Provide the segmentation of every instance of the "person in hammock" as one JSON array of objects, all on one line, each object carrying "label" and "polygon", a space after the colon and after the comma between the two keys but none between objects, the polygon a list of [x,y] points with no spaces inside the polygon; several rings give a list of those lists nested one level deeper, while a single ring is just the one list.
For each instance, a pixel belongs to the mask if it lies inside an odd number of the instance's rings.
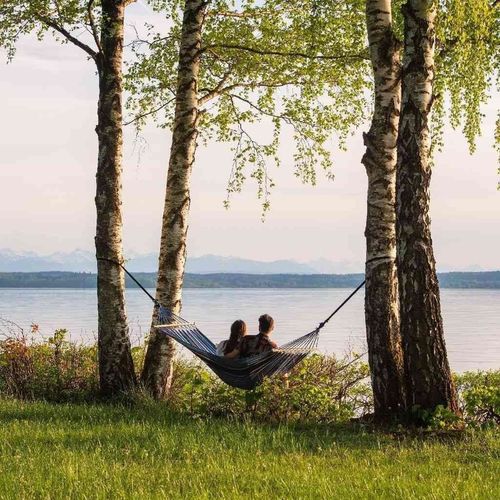
[{"label": "person in hammock", "polygon": [[245,358],[269,351],[278,347],[276,343],[271,340],[270,336],[274,329],[274,320],[269,314],[264,314],[259,317],[259,335],[249,335],[243,336],[238,346],[234,350],[226,352],[225,357],[230,358]]},{"label": "person in hammock", "polygon": [[229,353],[233,352],[239,345],[241,341],[246,334],[247,330],[247,324],[242,320],[235,320],[231,326],[229,339],[222,341],[216,346],[217,350],[217,355],[224,356]]}]

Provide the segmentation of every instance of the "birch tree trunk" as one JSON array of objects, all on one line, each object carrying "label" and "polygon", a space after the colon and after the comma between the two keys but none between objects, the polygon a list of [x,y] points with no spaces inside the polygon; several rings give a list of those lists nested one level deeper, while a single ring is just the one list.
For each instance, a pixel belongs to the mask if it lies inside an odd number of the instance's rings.
[{"label": "birch tree trunk", "polygon": [[[190,203],[190,176],[195,155],[199,116],[197,87],[199,70],[202,26],[207,2],[203,0],[186,0],[185,5],[179,55],[178,75],[174,124],[167,179],[167,184],[162,225],[156,297],[161,304],[179,314],[181,307],[181,297],[186,257],[186,244]],[[157,399],[164,397],[168,391],[171,382],[174,351],[174,342],[170,339],[151,328],[142,376],[142,382],[146,389]],[[155,322],[157,311],[153,312],[153,323]]]},{"label": "birch tree trunk", "polygon": [[406,395],[409,408],[417,404],[420,408],[433,410],[437,405],[443,405],[457,412],[456,393],[451,376],[445,345],[438,283],[432,244],[429,212],[431,169],[429,119],[433,98],[435,29],[436,6],[432,0],[409,0],[403,8],[405,37],[404,48],[402,92],[402,104],[398,144],[397,195],[397,243],[401,328],[404,356]]},{"label": "birch tree trunk", "polygon": [[125,1],[102,0],[101,49],[96,58],[99,77],[98,123],[96,129],[98,137],[98,160],[96,180],[96,195],[95,200],[97,216],[95,244],[98,270],[97,285],[98,307],[98,347],[100,382],[101,391],[108,396],[129,389],[136,384],[125,307],[124,291],[125,287],[123,270],[114,263],[123,261],[122,251],[121,184],[122,162],[122,72],[123,32]]},{"label": "birch tree trunk", "polygon": [[366,152],[362,160],[368,176],[367,215],[365,234],[367,247],[365,273],[366,277],[365,314],[369,360],[374,398],[375,414],[380,417],[400,413],[404,407],[403,376],[403,364],[399,328],[396,254],[395,199],[397,138],[401,97],[400,66],[400,44],[392,31],[391,0],[366,0],[366,19],[371,59],[374,77],[375,106],[370,130],[364,137]]}]

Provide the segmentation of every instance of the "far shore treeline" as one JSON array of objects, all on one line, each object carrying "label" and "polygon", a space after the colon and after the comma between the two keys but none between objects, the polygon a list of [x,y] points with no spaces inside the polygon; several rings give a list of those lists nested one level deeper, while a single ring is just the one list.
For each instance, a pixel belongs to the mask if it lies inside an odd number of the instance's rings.
[{"label": "far shore treeline", "polygon": [[[344,274],[251,274],[229,273],[195,274],[186,273],[184,287],[190,288],[349,288],[358,285],[364,278],[362,273]],[[0,288],[96,288],[96,274],[92,273],[62,272],[5,272],[0,274]],[[438,274],[439,281],[441,288],[466,289],[500,289],[500,271],[490,271],[486,272],[447,272]],[[154,288],[156,281],[156,273],[138,273],[133,274],[146,288]],[[129,288],[137,288],[136,284],[127,277],[125,285]]]}]

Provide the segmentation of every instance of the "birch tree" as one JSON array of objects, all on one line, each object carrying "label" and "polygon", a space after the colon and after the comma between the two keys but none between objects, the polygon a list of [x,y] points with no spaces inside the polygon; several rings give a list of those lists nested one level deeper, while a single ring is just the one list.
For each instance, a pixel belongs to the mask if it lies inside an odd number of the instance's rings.
[{"label": "birch tree", "polygon": [[[397,190],[397,256],[400,298],[401,334],[403,344],[407,401],[408,408],[431,410],[441,405],[457,412],[458,404],[446,352],[438,282],[430,228],[429,205],[430,201],[432,109],[436,94],[434,87],[436,76],[441,92],[450,92],[452,125],[457,126],[462,120],[465,134],[472,148],[480,127],[481,118],[480,105],[487,97],[489,82],[498,60],[498,14],[494,11],[495,5],[479,0],[465,2],[421,0],[409,0],[403,7],[404,25],[404,50],[402,76],[402,101],[398,142]],[[434,122],[438,133],[442,129],[444,106],[441,96]],[[436,21],[441,24],[440,36],[441,52],[436,74]],[[440,70],[444,77],[438,78]]]},{"label": "birch tree", "polygon": [[365,274],[366,278],[365,309],[367,342],[376,416],[395,415],[404,411],[403,360],[399,327],[398,295],[396,261],[396,238],[395,217],[397,142],[401,101],[401,44],[394,32],[391,0],[366,0],[366,21],[374,83],[374,108],[370,131],[364,135],[366,152],[362,160],[368,176],[366,239],[366,257]]},{"label": "birch tree", "polygon": [[[177,74],[177,87],[175,95],[175,110],[163,216],[156,290],[156,298],[159,302],[175,312],[179,312],[181,307],[181,296],[186,257],[186,244],[190,203],[190,177],[194,160],[198,133],[199,111],[198,84],[200,65],[201,32],[207,5],[206,0],[187,0],[185,4],[179,48],[179,58]],[[156,335],[152,327],[146,354],[142,376],[142,382],[156,398],[162,397],[169,386],[172,373],[173,340],[163,335]]]},{"label": "birch tree", "polygon": [[410,0],[403,8],[405,25],[404,42],[402,101],[398,147],[397,202],[398,268],[400,288],[401,335],[405,353],[406,380],[409,406],[418,405],[424,408],[434,408],[439,404],[457,411],[458,407],[445,346],[438,285],[430,228],[429,209],[430,159],[430,114],[433,94],[436,4],[426,0]]},{"label": "birch tree", "polygon": [[[14,55],[15,43],[21,35],[33,33],[41,39],[48,33],[53,34],[58,40],[78,47],[94,63],[97,70],[99,89],[96,132],[98,137],[98,150],[95,205],[97,214],[95,243],[98,274],[98,340],[100,387],[104,394],[110,395],[130,389],[136,383],[129,337],[124,294],[124,272],[117,263],[123,263],[122,246],[121,186],[122,160],[122,85],[123,31],[126,0],[102,0],[98,3],[93,0],[84,1],[70,0],[35,0],[31,1],[5,0],[0,5],[0,31],[2,35],[2,44],[8,51],[10,57]],[[83,31],[87,36],[80,36]]]},{"label": "birch tree", "polygon": [[410,0],[403,8],[405,24],[404,36],[405,50],[403,60],[403,97],[398,147],[397,202],[398,268],[400,287],[401,334],[405,353],[406,380],[409,406],[419,405],[425,408],[434,408],[438,405],[443,405],[457,411],[458,407],[445,345],[437,276],[430,229],[429,208],[430,162],[430,119],[433,91],[436,4],[426,0]]},{"label": "birch tree", "polygon": [[[366,290],[365,306],[367,336],[376,414],[395,413],[418,406],[432,410],[440,403],[456,411],[456,398],[452,384],[444,340],[428,213],[430,172],[433,150],[443,148],[442,131],[446,120],[455,128],[461,126],[473,153],[475,140],[481,129],[481,105],[488,99],[492,77],[498,69],[499,51],[499,27],[497,3],[483,0],[424,2],[408,2],[400,12],[400,1],[366,1],[368,35],[374,78],[374,113],[370,130],[364,137],[367,150],[363,159],[368,175]],[[401,109],[401,76],[400,57],[404,52],[403,97],[404,110]],[[398,192],[398,232],[395,238],[395,192]],[[438,50],[434,60],[434,21],[437,20]],[[394,262],[396,253],[401,287],[398,295],[398,279]],[[398,297],[401,301],[401,332],[399,328]],[[396,155],[398,167],[398,187],[395,191]],[[395,34],[404,35],[404,48]],[[396,23],[392,18],[391,13],[396,13]],[[432,117],[430,113],[433,104],[435,109]],[[434,61],[437,66],[435,81]]]},{"label": "birch tree", "polygon": [[[130,107],[139,126],[144,118],[152,115],[162,127],[172,125],[173,133],[163,220],[156,297],[161,303],[179,313],[185,262],[190,176],[194,163],[197,137],[233,143],[234,155],[228,182],[228,195],[240,191],[248,175],[255,180],[264,212],[269,208],[269,194],[273,184],[269,171],[270,164],[280,162],[278,151],[282,127],[292,129],[295,145],[294,158],[295,174],[305,182],[316,183],[316,165],[330,171],[331,161],[325,142],[334,130],[339,136],[341,146],[347,136],[363,118],[366,106],[363,90],[366,84],[367,55],[364,46],[363,14],[354,3],[335,2],[338,16],[330,16],[326,5],[311,1],[289,2],[274,0],[256,7],[253,2],[243,2],[238,10],[229,2],[204,2],[200,0],[187,0],[183,5],[182,24],[173,27],[168,35],[152,34],[135,45],[139,61],[130,68],[129,88],[133,96]],[[151,330],[142,378],[145,385],[156,398],[164,396],[169,386],[173,348],[172,340]],[[256,138],[252,124],[266,120],[273,129],[271,140],[263,143]],[[155,1],[155,6],[174,20],[180,4]],[[177,66],[177,83],[172,80],[172,68]],[[175,100],[175,109],[169,105]]]}]

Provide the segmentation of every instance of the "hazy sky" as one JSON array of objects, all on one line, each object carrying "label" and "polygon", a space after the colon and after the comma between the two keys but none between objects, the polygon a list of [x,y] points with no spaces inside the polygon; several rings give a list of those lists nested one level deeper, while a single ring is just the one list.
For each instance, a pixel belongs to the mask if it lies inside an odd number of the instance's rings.
[{"label": "hazy sky", "polygon": [[[0,103],[1,117],[0,248],[45,253],[81,249],[92,250],[95,219],[94,196],[97,144],[95,133],[97,82],[93,66],[79,49],[49,41],[26,40],[20,44],[13,64],[0,64]],[[277,184],[271,197],[272,208],[263,224],[253,181],[249,180],[243,194],[234,196],[229,212],[222,205],[231,162],[230,148],[226,144],[199,148],[193,175],[188,254],[195,256],[211,253],[265,260],[286,258],[309,260],[323,257],[335,261],[346,261],[361,269],[364,256],[364,227],[366,195],[366,175],[360,161],[363,151],[361,134],[366,125],[351,138],[348,152],[340,153],[332,147],[336,178],[333,182],[320,177],[318,187],[304,186],[293,176],[285,138],[283,167],[270,173]],[[432,228],[439,269],[500,269],[500,194],[497,190],[496,155],[492,147],[494,122],[500,99],[497,95],[485,108],[484,132],[474,156],[469,156],[466,143],[459,133],[446,129],[446,150],[437,156],[432,182]],[[144,134],[147,144],[139,159],[132,129],[128,126],[125,135],[124,178],[124,245],[127,252],[152,252],[158,249],[170,133],[149,127]],[[142,5],[131,7],[128,22],[140,23],[148,13]]]}]

